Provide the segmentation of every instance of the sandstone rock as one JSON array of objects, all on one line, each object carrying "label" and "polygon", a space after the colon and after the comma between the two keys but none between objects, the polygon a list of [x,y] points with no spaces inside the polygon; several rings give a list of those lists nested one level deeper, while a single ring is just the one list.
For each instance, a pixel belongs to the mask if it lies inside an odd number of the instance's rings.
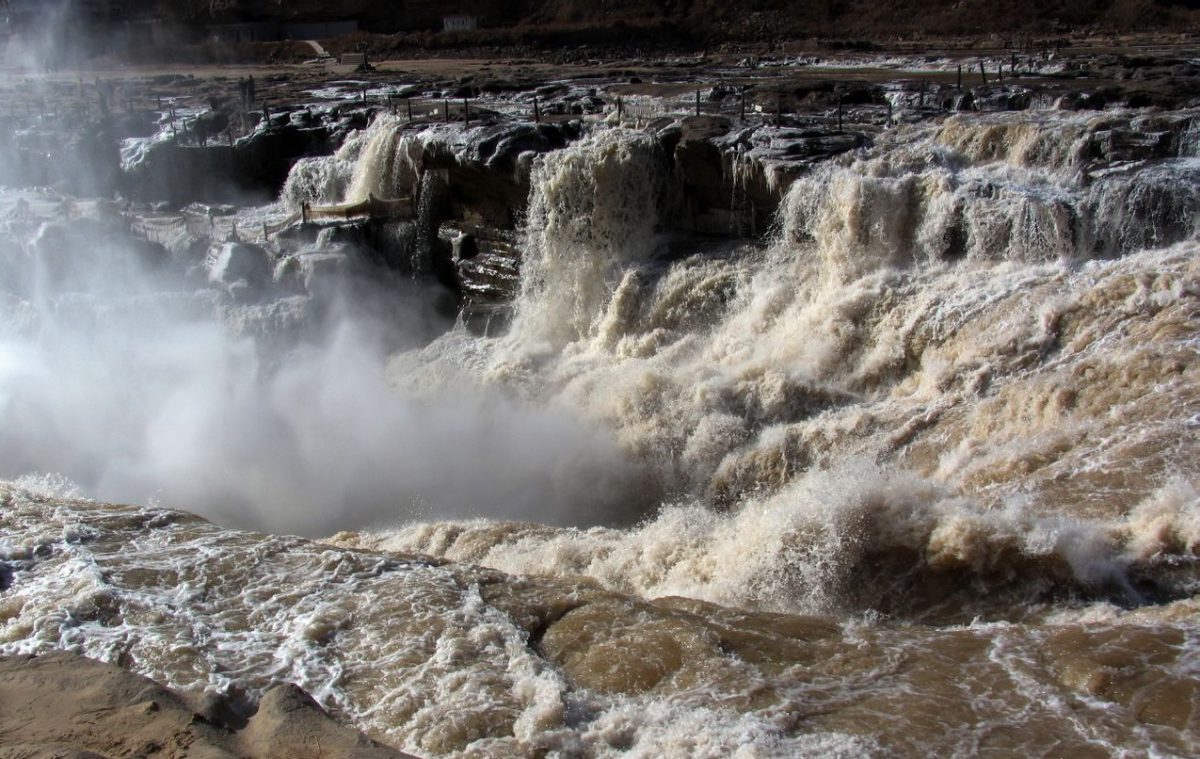
[{"label": "sandstone rock", "polygon": [[271,689],[260,701],[258,710],[245,729],[239,736],[239,743],[249,749],[260,748],[258,755],[265,759],[300,759],[307,757],[330,756],[353,757],[357,759],[388,759],[403,756],[392,749],[379,745],[362,734],[347,729],[333,721],[324,710],[296,685],[286,684]]},{"label": "sandstone rock", "polygon": [[284,684],[266,693],[249,721],[219,719],[221,708],[212,705],[199,713],[188,700],[148,679],[106,664],[61,651],[35,656],[0,656],[0,759],[95,759],[114,756],[186,756],[201,759],[317,759],[404,759],[409,756],[371,741],[368,737],[333,720],[299,688]]}]

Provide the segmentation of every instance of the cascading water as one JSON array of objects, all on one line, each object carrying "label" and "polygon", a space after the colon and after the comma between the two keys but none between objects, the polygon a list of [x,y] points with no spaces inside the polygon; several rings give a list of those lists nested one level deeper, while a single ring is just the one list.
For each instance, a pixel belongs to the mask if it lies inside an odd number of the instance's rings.
[{"label": "cascading water", "polygon": [[[1129,167],[1115,180],[1079,157],[1094,125],[1072,121],[1017,125],[1002,122],[915,128],[884,139],[871,151],[828,164],[794,183],[782,208],[779,239],[768,250],[655,264],[644,255],[651,218],[630,229],[624,212],[602,234],[595,232],[598,177],[613,176],[614,159],[645,145],[645,138],[612,132],[548,159],[536,173],[525,284],[510,336],[483,342],[493,356],[485,378],[581,411],[614,429],[623,447],[654,466],[662,489],[683,499],[638,531],[590,536],[455,525],[418,527],[365,543],[438,553],[515,572],[583,573],[623,590],[653,596],[677,594],[789,612],[861,611],[882,606],[906,615],[1028,614],[1022,588],[1146,600],[1132,585],[1188,555],[1197,538],[1190,507],[1166,512],[1148,523],[1179,538],[1154,538],[1142,531],[1164,488],[1191,487],[1189,408],[1194,386],[1195,229],[1161,222],[1200,209],[1190,177],[1173,157]],[[1113,199],[1157,188],[1168,194],[1155,216],[1121,215]],[[955,592],[930,609],[928,590],[950,571],[976,573],[977,590]],[[521,347],[550,332],[562,353],[531,364]],[[1188,595],[1188,573],[1155,581],[1152,597]],[[763,557],[740,576],[727,569],[736,550]],[[891,589],[903,601],[849,591],[857,582]],[[1170,247],[1142,251],[1137,244],[1148,229]],[[640,175],[635,188],[604,198],[628,198],[654,185]],[[1185,180],[1167,191],[1160,179],[1168,171]],[[1095,243],[1111,229],[1125,230],[1116,242]],[[608,235],[633,242],[613,254]],[[968,151],[944,147],[948,131]],[[982,588],[1009,589],[993,599]],[[625,188],[623,172],[610,186]]]},{"label": "cascading water", "polygon": [[381,114],[371,126],[369,136],[358,158],[344,198],[344,202],[353,203],[365,201],[371,195],[382,198],[394,198],[413,195],[419,178],[417,160],[423,147],[419,139],[400,132],[400,120]]},{"label": "cascading water", "polygon": [[398,198],[415,195],[420,177],[420,167],[417,161],[424,147],[422,135],[403,131],[400,119],[380,113],[367,129],[353,133],[332,156],[301,159],[290,172],[282,194],[284,202],[295,211],[304,202],[327,205],[363,202],[371,195],[379,198]]},{"label": "cascading water", "polygon": [[[231,531],[153,508],[87,506],[32,478],[2,490],[0,650],[21,653],[68,647],[129,665],[180,687],[227,688],[236,679],[253,694],[288,678],[377,736],[431,755],[884,755],[1065,753],[1188,755],[1200,734],[1196,709],[1200,454],[1195,431],[1200,392],[1199,180],[1180,116],[1109,112],[964,115],[885,131],[869,146],[806,170],[783,194],[773,239],[672,256],[659,204],[668,191],[669,154],[652,135],[610,128],[535,159],[521,241],[521,286],[508,334],[481,338],[461,328],[390,358],[391,401],[355,351],[334,353],[330,375],[281,374],[264,429],[297,431],[307,468],[331,467],[346,477],[302,477],[285,492],[298,501],[348,499],[324,479],[351,482],[350,495],[404,493],[406,525],[332,535],[322,544]],[[330,157],[295,167],[284,200],[328,203],[417,190],[430,228],[439,202],[420,152],[471,140],[444,127],[409,134],[383,117]],[[449,521],[492,499],[491,518]],[[234,470],[269,487],[272,471]],[[221,645],[188,648],[179,643],[208,635]],[[493,569],[438,564],[413,552]],[[326,412],[289,415],[280,409],[310,406]]]},{"label": "cascading water", "polygon": [[659,174],[656,143],[649,136],[619,131],[605,132],[546,158],[532,173],[533,192],[526,227],[522,288],[514,333],[558,346],[590,336],[616,285],[624,265],[647,258],[654,249],[656,186]]}]

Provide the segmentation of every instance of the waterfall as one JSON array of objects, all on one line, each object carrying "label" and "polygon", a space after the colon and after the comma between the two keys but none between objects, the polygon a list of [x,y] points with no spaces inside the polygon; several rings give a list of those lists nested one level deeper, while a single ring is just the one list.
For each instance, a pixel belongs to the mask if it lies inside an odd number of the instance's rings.
[{"label": "waterfall", "polygon": [[560,345],[593,333],[599,313],[615,289],[623,266],[646,258],[653,252],[657,197],[662,174],[658,143],[651,137],[633,131],[607,130],[542,159],[532,173],[530,203],[524,234],[524,272],[514,332],[529,338]]}]

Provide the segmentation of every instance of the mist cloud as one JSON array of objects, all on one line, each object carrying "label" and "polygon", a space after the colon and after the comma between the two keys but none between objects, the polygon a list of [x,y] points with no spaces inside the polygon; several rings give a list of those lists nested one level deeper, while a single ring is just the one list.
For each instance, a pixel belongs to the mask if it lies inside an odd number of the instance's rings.
[{"label": "mist cloud", "polygon": [[[410,284],[349,282],[354,299],[281,296],[235,304],[231,295],[211,286],[198,288],[129,252],[127,242],[97,240],[96,227],[85,236],[46,228],[26,242],[8,281],[26,283],[5,296],[6,326],[0,337],[0,476],[12,478],[38,471],[65,475],[91,497],[113,501],[159,503],[188,510],[234,526],[313,535],[395,523],[411,518],[486,517],[564,524],[611,522],[637,480],[611,437],[560,412],[530,408],[496,393],[462,389],[403,397],[388,385],[384,370],[387,354],[396,344],[419,345],[429,332],[429,293]],[[283,339],[268,328],[295,322],[304,326]]]}]

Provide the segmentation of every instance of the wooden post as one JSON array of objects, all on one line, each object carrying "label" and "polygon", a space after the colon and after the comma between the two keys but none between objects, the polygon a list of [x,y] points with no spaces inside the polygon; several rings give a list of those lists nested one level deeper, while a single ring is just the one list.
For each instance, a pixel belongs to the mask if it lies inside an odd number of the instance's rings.
[{"label": "wooden post", "polygon": [[983,61],[980,61],[979,67],[983,84],[987,86],[988,82],[986,72]]},{"label": "wooden post", "polygon": [[413,120],[413,113],[411,97],[406,99],[407,109],[407,115],[410,122]]},{"label": "wooden post", "polygon": [[837,122],[837,127],[839,132],[843,131],[843,97],[840,93],[838,97]]},{"label": "wooden post", "polygon": [[927,87],[927,80],[922,80],[921,85],[919,99],[919,107],[924,108],[925,104],[925,98]]},{"label": "wooden post", "polygon": [[999,61],[998,65],[997,72],[998,81],[1003,81],[1003,63]]},{"label": "wooden post", "polygon": [[301,208],[301,216],[302,224],[306,224],[309,222],[310,210],[310,202],[304,201]]},{"label": "wooden post", "polygon": [[961,64],[957,66],[957,89],[962,90],[962,66]]},{"label": "wooden post", "polygon": [[535,96],[533,99],[533,116],[535,123],[540,123],[540,114],[538,98]]},{"label": "wooden post", "polygon": [[746,118],[746,96],[745,92],[742,92],[740,98],[740,119],[743,123]]},{"label": "wooden post", "polygon": [[782,96],[779,94],[777,94],[776,115],[776,127],[782,126]]},{"label": "wooden post", "polygon": [[469,124],[470,120],[469,103],[467,98],[463,98],[464,122],[465,124]]},{"label": "wooden post", "polygon": [[701,113],[701,91],[697,88],[695,95],[695,115],[700,117]]},{"label": "wooden post", "polygon": [[443,114],[444,120],[447,124],[449,121],[449,114],[448,99],[443,99]]},{"label": "wooden post", "polygon": [[893,105],[891,100],[887,100],[887,107],[888,111],[887,124],[890,126],[893,120]]},{"label": "wooden post", "polygon": [[1011,53],[1010,66],[1010,75],[1014,77],[1016,76],[1017,64],[1017,59],[1015,51]]}]

